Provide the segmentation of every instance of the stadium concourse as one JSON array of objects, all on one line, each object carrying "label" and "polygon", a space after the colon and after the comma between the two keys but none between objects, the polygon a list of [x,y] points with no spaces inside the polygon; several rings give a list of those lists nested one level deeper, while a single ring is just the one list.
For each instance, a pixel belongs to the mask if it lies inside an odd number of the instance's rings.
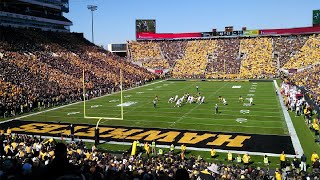
[{"label": "stadium concourse", "polygon": [[[128,89],[159,78],[156,74],[112,54],[90,43],[79,34],[48,32],[34,30],[7,28],[1,28],[0,47],[0,116],[5,118],[17,116],[21,114],[56,106],[82,101],[82,70],[85,69],[87,95],[88,99],[119,91],[120,68],[124,73],[124,88]],[[289,160],[282,154],[280,155],[281,167],[271,170],[250,165],[250,156],[246,154],[240,158],[234,157],[226,164],[222,162],[211,163],[198,156],[185,157],[183,152],[174,153],[170,152],[161,153],[150,157],[145,155],[149,150],[148,145],[141,149],[142,155],[132,156],[130,154],[114,155],[95,148],[89,148],[81,141],[64,144],[58,143],[53,138],[43,139],[36,136],[20,135],[14,133],[9,129],[1,132],[0,143],[4,145],[0,150],[0,179],[86,179],[90,180],[111,179],[196,179],[208,176],[212,179],[271,179],[270,176],[301,179],[309,178],[314,179],[319,178],[320,163],[315,152],[311,157],[310,170],[304,168],[307,157],[303,156]],[[318,119],[314,116],[314,109],[319,103],[319,69],[320,37],[312,34],[275,37],[255,37],[194,40],[154,41],[129,42],[130,61],[135,62],[140,61],[143,66],[150,69],[169,69],[170,77],[181,79],[203,78],[230,79],[238,78],[249,79],[267,79],[280,77],[278,69],[298,69],[297,73],[287,76],[281,91],[285,98],[285,103],[289,109],[306,118],[306,122],[318,137],[319,125]],[[306,102],[295,101],[294,97],[299,91],[296,85],[308,94],[309,99],[305,99]],[[264,163],[269,164],[268,159]]]}]

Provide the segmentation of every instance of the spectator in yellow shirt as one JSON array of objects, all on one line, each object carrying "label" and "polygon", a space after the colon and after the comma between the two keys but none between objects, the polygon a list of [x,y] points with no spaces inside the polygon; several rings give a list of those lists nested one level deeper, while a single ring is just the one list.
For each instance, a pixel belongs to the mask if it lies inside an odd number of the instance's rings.
[{"label": "spectator in yellow shirt", "polygon": [[185,153],[186,149],[186,147],[183,143],[181,146],[181,152],[184,153]]},{"label": "spectator in yellow shirt", "polygon": [[317,151],[314,151],[311,156],[311,160],[312,164],[318,159],[319,159],[319,157],[317,153],[315,152]]},{"label": "spectator in yellow shirt", "polygon": [[210,152],[211,156],[211,158],[215,158],[216,156],[216,151],[213,147]]},{"label": "spectator in yellow shirt", "polygon": [[285,154],[283,150],[282,153],[280,155],[280,165],[281,169],[285,168],[286,155]]},{"label": "spectator in yellow shirt", "polygon": [[275,180],[282,180],[282,176],[281,173],[278,168],[277,168],[275,172]]},{"label": "spectator in yellow shirt", "polygon": [[243,160],[244,165],[248,165],[250,161],[250,157],[248,153],[247,153],[243,155],[242,162]]},{"label": "spectator in yellow shirt", "polygon": [[227,157],[228,162],[229,161],[233,161],[232,153],[229,151]]}]

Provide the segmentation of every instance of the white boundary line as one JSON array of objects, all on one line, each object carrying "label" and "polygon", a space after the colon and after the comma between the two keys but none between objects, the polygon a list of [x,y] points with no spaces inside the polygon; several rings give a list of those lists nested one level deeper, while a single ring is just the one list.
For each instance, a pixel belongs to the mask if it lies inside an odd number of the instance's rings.
[{"label": "white boundary line", "polygon": [[[79,101],[77,102],[61,106],[43,111],[38,112],[22,116],[18,117],[3,121],[0,122],[0,124],[14,120],[16,120],[31,116],[40,114],[51,111],[59,109],[73,105],[78,104],[83,102],[85,101]],[[124,90],[122,91],[127,91],[139,88],[144,87],[155,84],[160,83],[165,81],[167,80],[163,80],[159,81],[148,84],[136,87],[130,89]],[[120,93],[120,90],[119,92],[115,92],[115,93],[108,94],[98,97],[93,98],[88,101],[90,101],[95,99],[99,99],[103,97],[109,96],[111,95]]]},{"label": "white boundary line", "polygon": [[[275,157],[279,157],[280,154],[271,153],[253,152],[249,151],[245,151],[227,150],[215,149],[217,152],[226,153],[230,152],[234,154],[244,154],[248,153],[251,155],[265,156],[264,155]],[[107,141],[100,140],[100,144],[108,144],[125,145],[130,146],[133,144],[128,142]],[[211,152],[210,151],[212,150],[209,148],[201,148],[191,147],[187,147],[188,150],[203,151]],[[75,138],[75,142],[77,140],[82,140],[83,142],[87,142],[94,143],[95,141],[91,139],[81,139]],[[45,136],[41,136],[43,138],[47,139],[51,138],[61,140],[61,137]],[[171,147],[168,145],[163,145],[157,144],[156,147],[166,148],[168,149]],[[63,137],[63,140],[67,141],[71,141],[71,138]],[[297,155],[285,155],[288,157],[292,158],[296,156]],[[180,146],[175,146],[175,149],[180,149]],[[41,135],[36,135],[34,136],[41,137],[39,136]]]},{"label": "white boundary line", "polygon": [[278,95],[281,107],[282,107],[283,114],[288,128],[289,134],[290,135],[293,146],[297,155],[297,156],[301,156],[303,154],[303,150],[300,142],[296,132],[290,116],[284,104],[282,95],[281,95],[279,87],[275,79],[274,81],[273,79],[274,85],[278,93]]}]

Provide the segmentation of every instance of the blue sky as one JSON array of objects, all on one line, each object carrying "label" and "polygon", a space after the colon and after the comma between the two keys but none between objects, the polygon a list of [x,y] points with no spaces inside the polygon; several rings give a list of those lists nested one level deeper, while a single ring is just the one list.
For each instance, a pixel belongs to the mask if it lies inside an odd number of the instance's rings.
[{"label": "blue sky", "polygon": [[234,30],[240,30],[244,25],[248,29],[259,29],[280,28],[312,26],[312,10],[316,9],[320,9],[320,1],[316,0],[266,0],[262,1],[256,0],[231,0],[227,1],[223,0],[69,0],[69,4],[70,12],[64,16],[72,20],[74,25],[70,28],[72,32],[82,32],[87,39],[91,40],[91,13],[87,8],[87,4],[98,5],[98,10],[94,12],[94,32],[96,44],[105,46],[110,43],[123,43],[127,40],[135,40],[135,19],[156,19],[157,29],[157,33],[198,32],[202,32],[211,31],[213,27],[219,31],[224,29],[225,26],[234,26]]}]

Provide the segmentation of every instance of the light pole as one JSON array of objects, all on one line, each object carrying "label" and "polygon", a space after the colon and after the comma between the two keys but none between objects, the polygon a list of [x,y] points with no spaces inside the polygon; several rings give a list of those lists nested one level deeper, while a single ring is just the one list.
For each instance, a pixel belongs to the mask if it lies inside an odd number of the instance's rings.
[{"label": "light pole", "polygon": [[90,11],[91,9],[92,19],[92,43],[94,43],[94,31],[93,28],[94,30],[93,23],[94,25],[93,20],[93,13],[96,9],[97,11],[97,6],[95,5],[88,5],[87,7]]}]

